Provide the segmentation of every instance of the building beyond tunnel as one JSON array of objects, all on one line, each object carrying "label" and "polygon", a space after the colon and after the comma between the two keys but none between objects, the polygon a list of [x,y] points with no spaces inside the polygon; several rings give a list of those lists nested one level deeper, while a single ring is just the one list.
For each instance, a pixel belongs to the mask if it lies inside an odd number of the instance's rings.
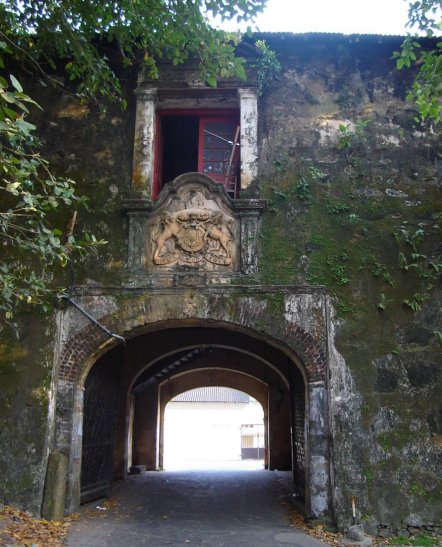
[{"label": "building beyond tunnel", "polygon": [[[26,315],[20,318],[21,340],[3,330],[0,458],[4,472],[0,480],[2,501],[39,513],[51,490],[44,488],[48,460],[61,456],[66,474],[65,511],[76,511],[80,502],[107,493],[113,480],[126,478],[129,466],[161,467],[164,409],[170,400],[191,389],[215,386],[237,389],[258,400],[264,411],[265,467],[293,472],[293,491],[307,516],[334,520],[342,529],[351,522],[351,498],[355,497],[358,516],[371,532],[414,529],[433,530],[440,526],[442,461],[440,197],[441,145],[438,130],[415,121],[415,108],[404,99],[413,75],[396,71],[392,55],[402,42],[400,37],[272,34],[261,36],[277,52],[283,70],[260,94],[254,68],[246,81],[222,80],[217,88],[206,87],[192,67],[160,67],[160,80],[151,81],[143,75],[126,75],[127,112],[111,107],[105,115],[71,97],[59,97],[35,84],[33,95],[47,109],[39,122],[45,137],[46,155],[57,170],[77,180],[79,192],[89,195],[89,212],[80,212],[81,224],[109,242],[96,255],[76,264],[72,300],[118,337],[108,335],[72,304],[44,319]],[[256,63],[252,40],[240,50]]]}]

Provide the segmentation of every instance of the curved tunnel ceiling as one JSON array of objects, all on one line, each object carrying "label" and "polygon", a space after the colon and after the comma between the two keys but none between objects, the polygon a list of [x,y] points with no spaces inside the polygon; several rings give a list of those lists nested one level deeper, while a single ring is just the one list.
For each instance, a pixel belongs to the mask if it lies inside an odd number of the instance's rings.
[{"label": "curved tunnel ceiling", "polygon": [[[139,393],[149,386],[155,383],[160,383],[167,379],[176,377],[181,374],[200,369],[215,368],[240,372],[268,384],[278,382],[288,385],[288,377],[272,363],[264,360],[257,356],[236,348],[211,346],[200,346],[174,355],[170,355],[143,370],[133,383],[132,392]],[[293,379],[302,381],[302,376],[292,364],[293,372]],[[179,358],[175,359],[178,354]]]},{"label": "curved tunnel ceiling", "polygon": [[203,387],[220,386],[241,391],[254,398],[260,403],[264,410],[267,408],[268,387],[267,383],[261,381],[242,372],[209,367],[209,368],[194,369],[183,373],[179,373],[160,384],[161,392],[165,405],[176,396],[187,391]]},{"label": "curved tunnel ceiling", "polygon": [[245,332],[230,325],[206,325],[199,326],[163,326],[158,330],[141,333],[128,340],[124,358],[126,374],[134,391],[140,391],[145,383],[158,383],[183,371],[201,367],[214,366],[245,372],[266,382],[271,381],[275,373],[286,382],[303,380],[301,371],[295,360],[295,356],[289,357],[289,348],[278,348],[276,342],[272,344],[266,339],[253,331]]}]

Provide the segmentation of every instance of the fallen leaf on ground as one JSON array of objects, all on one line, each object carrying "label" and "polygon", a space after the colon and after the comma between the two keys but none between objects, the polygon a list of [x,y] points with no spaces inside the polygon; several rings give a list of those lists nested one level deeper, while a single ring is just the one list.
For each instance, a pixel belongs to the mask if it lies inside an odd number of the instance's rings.
[{"label": "fallen leaf on ground", "polygon": [[338,546],[344,535],[339,533],[328,531],[323,524],[315,526],[306,522],[302,514],[297,511],[290,508],[290,521],[293,527],[301,529],[309,535],[314,537],[322,541],[328,545],[333,546]]},{"label": "fallen leaf on ground", "polygon": [[27,513],[15,509],[9,506],[4,506],[0,511],[0,519],[4,522],[0,534],[0,543],[4,541],[14,545],[22,545],[26,547],[36,546],[37,547],[61,547],[65,544],[65,540],[70,523],[76,519],[74,515],[59,521],[50,521],[33,517]]}]

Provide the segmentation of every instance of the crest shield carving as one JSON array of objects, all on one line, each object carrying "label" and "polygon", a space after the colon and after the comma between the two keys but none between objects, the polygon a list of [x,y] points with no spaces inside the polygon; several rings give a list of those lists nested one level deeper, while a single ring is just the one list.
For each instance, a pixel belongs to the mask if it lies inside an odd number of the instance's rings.
[{"label": "crest shield carving", "polygon": [[157,200],[153,202],[137,196],[127,198],[124,203],[129,219],[128,267],[136,282],[148,278],[152,284],[167,286],[229,283],[233,276],[255,273],[257,269],[258,251],[258,233],[259,219],[265,203],[261,200],[247,199],[231,199],[222,185],[215,182],[207,176],[199,173],[186,173],[165,186]]},{"label": "crest shield carving", "polygon": [[229,206],[229,199],[222,189],[215,185],[216,193],[199,179],[200,174],[187,182],[177,185],[176,192],[166,188],[156,211],[152,213],[149,225],[150,236],[147,242],[147,260],[153,270],[185,266],[206,270],[234,270],[237,253],[238,222]]}]

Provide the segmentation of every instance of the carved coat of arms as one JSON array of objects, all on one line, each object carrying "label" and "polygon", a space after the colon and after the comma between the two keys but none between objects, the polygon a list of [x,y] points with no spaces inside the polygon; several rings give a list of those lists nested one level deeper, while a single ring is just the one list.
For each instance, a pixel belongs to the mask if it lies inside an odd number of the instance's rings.
[{"label": "carved coat of arms", "polygon": [[153,249],[152,260],[155,265],[170,265],[178,261],[189,264],[197,265],[206,261],[219,265],[229,266],[232,262],[232,255],[230,247],[232,236],[231,225],[232,219],[227,218],[222,212],[203,208],[189,208],[174,212],[165,212],[159,221],[157,228],[152,234]]}]

